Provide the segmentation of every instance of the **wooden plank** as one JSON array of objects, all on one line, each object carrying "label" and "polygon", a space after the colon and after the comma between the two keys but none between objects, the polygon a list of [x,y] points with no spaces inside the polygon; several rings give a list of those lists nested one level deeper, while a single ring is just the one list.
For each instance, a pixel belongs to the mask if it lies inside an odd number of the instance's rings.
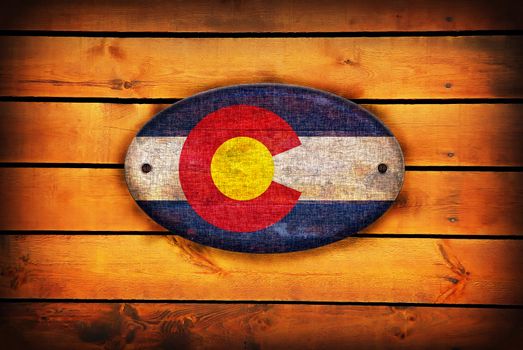
[{"label": "wooden plank", "polygon": [[238,304],[223,305],[217,304],[148,304],[132,303],[120,304],[98,303],[94,304],[76,303],[17,303],[13,304],[0,304],[0,334],[7,348],[40,349],[91,349],[95,347],[137,349],[141,348],[228,349],[272,349],[277,348],[298,349],[338,348],[342,345],[360,349],[393,348],[493,348],[516,349],[523,341],[523,311],[516,309],[504,309],[365,306]]},{"label": "wooden plank", "polygon": [[406,165],[477,166],[519,166],[523,164],[523,154],[518,150],[523,149],[523,118],[522,105],[514,104],[469,104],[433,105],[424,104],[420,105],[363,105],[381,119],[391,130],[399,141],[405,156]]},{"label": "wooden plank", "polygon": [[124,1],[105,1],[97,0],[86,3],[78,0],[71,1],[53,0],[44,2],[21,2],[7,0],[0,7],[0,29],[23,30],[96,31],[197,32],[283,32],[398,31],[470,30],[523,29],[523,8],[520,2],[505,0],[495,2],[487,1],[448,0],[440,1],[395,1],[363,0],[344,2],[335,0],[317,1],[268,0],[212,2],[203,0],[191,1],[144,0]]},{"label": "wooden plank", "polygon": [[309,86],[325,90],[350,98],[523,98],[523,82],[520,78],[523,68],[523,36],[509,36],[332,38],[158,38],[18,37],[0,37],[0,45],[3,49],[0,67],[0,95],[19,96],[32,96],[168,98],[186,97],[201,91],[220,86],[243,83],[276,82]]},{"label": "wooden plank", "polygon": [[[0,162],[85,163],[116,163],[123,164],[126,150],[135,134],[152,116],[168,106],[164,104],[61,103],[11,102],[1,102],[0,107]],[[398,139],[402,147],[407,165],[523,166],[523,155],[520,151],[523,147],[523,109],[521,104],[415,104],[395,105],[368,104],[363,105],[386,123]]]},{"label": "wooden plank", "polygon": [[258,300],[376,302],[404,302],[476,304],[522,304],[523,296],[519,288],[522,278],[523,240],[499,240],[403,238],[349,238],[327,246],[300,252],[284,254],[251,254],[237,253],[201,246],[175,236],[110,235],[110,236],[92,235],[42,235],[0,236],[0,268],[0,298],[28,298],[204,300]]},{"label": "wooden plank", "polygon": [[[123,170],[116,169],[4,168],[0,171],[0,197],[3,203],[10,203],[0,207],[0,230],[62,230],[85,231],[162,231],[163,229],[142,212],[130,196],[124,179]],[[513,172],[492,173],[488,172],[424,172],[408,171],[399,197],[391,209],[380,219],[364,231],[371,233],[414,233],[451,234],[520,235],[523,231],[523,218],[520,214],[523,210],[523,173]]]}]

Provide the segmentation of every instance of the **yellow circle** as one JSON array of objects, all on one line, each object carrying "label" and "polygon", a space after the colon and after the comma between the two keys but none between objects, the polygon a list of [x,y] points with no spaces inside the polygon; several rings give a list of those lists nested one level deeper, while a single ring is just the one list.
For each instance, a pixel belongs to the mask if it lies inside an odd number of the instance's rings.
[{"label": "yellow circle", "polygon": [[272,181],[274,172],[274,164],[272,155],[265,145],[257,140],[249,137],[236,137],[226,141],[220,145],[213,156],[211,163],[211,175],[214,183],[221,193],[230,198],[242,201],[254,199],[264,193],[270,185]]}]

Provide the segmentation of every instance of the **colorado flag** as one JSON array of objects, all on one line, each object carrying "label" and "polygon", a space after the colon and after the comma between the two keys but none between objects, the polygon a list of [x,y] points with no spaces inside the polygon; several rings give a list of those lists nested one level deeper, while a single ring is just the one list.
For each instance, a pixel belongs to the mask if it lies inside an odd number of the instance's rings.
[{"label": "colorado flag", "polygon": [[370,113],[352,102],[325,92],[301,87],[275,84],[256,84],[227,87],[208,91],[183,100],[161,112],[145,125],[130,145],[125,164],[126,179],[132,195],[142,209],[156,221],[174,233],[203,244],[229,250],[264,253],[293,251],[316,247],[341,239],[364,228],[383,214],[395,199],[402,185],[404,170],[402,153],[397,141],[386,127]]}]

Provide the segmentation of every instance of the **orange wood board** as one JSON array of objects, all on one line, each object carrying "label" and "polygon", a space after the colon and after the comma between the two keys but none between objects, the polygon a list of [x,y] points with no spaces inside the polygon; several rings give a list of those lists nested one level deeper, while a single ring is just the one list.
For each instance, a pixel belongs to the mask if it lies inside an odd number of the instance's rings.
[{"label": "orange wood board", "polygon": [[189,304],[135,303],[117,304],[99,303],[18,303],[0,305],[0,332],[4,345],[10,348],[39,349],[92,349],[97,347],[134,349],[143,348],[191,348],[222,349],[225,343],[230,348],[272,348],[301,349],[334,348],[350,345],[358,349],[377,348],[407,349],[432,348],[516,348],[522,341],[522,310],[472,308],[381,306],[237,304]]},{"label": "orange wood board", "polygon": [[519,287],[522,278],[523,240],[439,239],[415,238],[350,238],[322,247],[300,252],[281,254],[256,254],[236,253],[202,246],[176,236],[142,235],[102,235],[94,233],[82,235],[0,235],[1,248],[0,265],[3,272],[0,276],[0,298],[130,299],[183,300],[252,300],[370,302],[389,302],[471,304],[523,304],[523,295]]},{"label": "orange wood board", "polygon": [[75,0],[71,1],[51,0],[45,2],[27,3],[6,0],[0,6],[0,29],[23,30],[146,32],[168,32],[173,33],[196,32],[212,33],[219,32],[342,32],[361,31],[365,32],[388,31],[442,31],[523,29],[523,8],[520,2],[507,0],[495,1],[440,0],[424,1],[395,1],[363,0],[344,2],[336,0],[312,1],[273,0],[227,1],[208,1],[204,0],[180,1],[156,0],[108,1],[98,0],[86,2]]},{"label": "orange wood board", "polygon": [[245,83],[269,82],[301,85],[328,91],[347,98],[400,99],[432,98],[437,99],[460,98],[523,98],[523,81],[520,77],[523,66],[522,36],[404,37],[308,38],[128,38],[3,36],[0,41],[3,52],[0,68],[0,95],[15,96],[149,98],[183,98],[215,87]]},{"label": "orange wood board", "polygon": [[[116,169],[4,168],[0,170],[0,199],[10,205],[0,208],[0,230],[55,230],[78,231],[164,231],[162,227],[156,224],[141,211],[129,194],[122,170]],[[519,235],[522,231],[523,187],[522,174],[517,172],[467,172],[407,171],[402,191],[392,208],[380,219],[364,231],[370,233]]]},{"label": "orange wood board", "polygon": [[[39,102],[0,102],[0,162],[74,163],[123,163],[126,151],[134,135],[152,116],[170,105],[164,104],[71,103]],[[521,104],[365,104],[362,106],[373,113],[387,125],[400,142],[407,165],[523,166],[523,137],[523,109]]]}]

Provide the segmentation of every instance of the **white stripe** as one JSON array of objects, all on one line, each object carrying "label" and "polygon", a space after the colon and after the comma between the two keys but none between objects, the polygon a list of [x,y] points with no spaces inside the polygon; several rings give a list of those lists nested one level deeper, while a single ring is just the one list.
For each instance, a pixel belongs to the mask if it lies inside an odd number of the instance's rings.
[{"label": "white stripe", "polygon": [[[273,157],[275,168],[274,181],[302,192],[299,200],[394,200],[401,187],[403,176],[403,158],[397,141],[392,137],[300,137],[302,145]],[[129,148],[125,165],[126,177],[131,193],[136,200],[185,200],[185,196],[180,186],[178,168],[180,153],[186,137],[135,137]],[[140,169],[145,162],[152,166],[152,171],[146,174]],[[382,174],[376,169],[380,163],[386,164],[388,168],[386,173]]]},{"label": "white stripe", "polygon": [[[403,161],[400,148],[394,137],[300,137],[302,145],[273,157],[275,164],[274,181],[278,182],[301,192],[300,200],[394,200],[401,187],[403,172]],[[385,163],[389,169],[383,174],[378,172],[379,163]]]},{"label": "white stripe", "polygon": [[[136,200],[186,200],[185,196],[181,187],[179,179],[179,161],[181,150],[186,138],[184,137],[135,137],[128,150],[125,165],[126,178],[130,192]],[[144,163],[150,164],[153,170],[148,173],[143,173],[141,169]]]}]

